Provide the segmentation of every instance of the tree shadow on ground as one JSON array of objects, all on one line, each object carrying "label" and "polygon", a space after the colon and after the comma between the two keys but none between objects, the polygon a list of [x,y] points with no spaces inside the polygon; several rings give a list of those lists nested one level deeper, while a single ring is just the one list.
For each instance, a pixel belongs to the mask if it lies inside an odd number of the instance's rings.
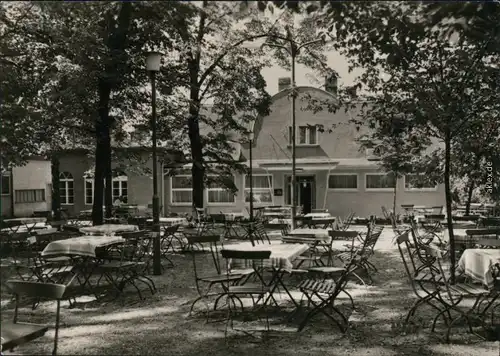
[{"label": "tree shadow on ground", "polygon": [[[466,333],[462,326],[452,330],[455,346],[441,343],[442,328],[432,335],[427,329],[433,311],[423,307],[414,321],[415,326],[408,334],[402,333],[402,323],[414,299],[397,251],[389,249],[375,252],[372,261],[379,270],[374,275],[374,285],[365,287],[352,282],[349,286],[355,300],[356,310],[352,311],[346,297],[339,298],[338,305],[350,318],[350,330],[344,335],[324,317],[317,317],[300,333],[296,332],[296,324],[281,324],[275,322],[286,317],[292,309],[290,303],[278,313],[274,311],[271,318],[273,331],[268,340],[260,340],[232,331],[226,343],[224,339],[225,322],[206,323],[204,314],[187,317],[191,301],[196,297],[190,256],[173,256],[176,268],[166,271],[162,276],[154,277],[159,292],[156,296],[147,295],[146,300],[137,303],[133,293],[127,296],[133,304],[124,306],[114,303],[103,305],[93,305],[86,310],[62,308],[59,354],[75,354],[98,355],[215,355],[219,356],[242,355],[304,356],[309,355],[360,356],[364,355],[389,356],[396,355],[477,356],[498,354],[498,344],[493,342],[481,342]],[[46,336],[18,350],[20,354],[50,354],[53,332],[49,332]],[[36,311],[24,310],[36,321],[53,321],[52,306],[44,303]],[[235,324],[249,330],[263,325],[259,319]],[[200,256],[201,268],[209,268],[211,262],[208,256]],[[12,310],[2,311],[2,318],[11,316]],[[216,317],[225,316],[222,312],[211,316]]]}]

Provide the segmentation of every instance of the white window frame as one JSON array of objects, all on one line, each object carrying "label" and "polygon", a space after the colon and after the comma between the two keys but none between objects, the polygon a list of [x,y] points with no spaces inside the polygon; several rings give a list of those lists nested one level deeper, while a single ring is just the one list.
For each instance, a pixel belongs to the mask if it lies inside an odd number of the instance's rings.
[{"label": "white window frame", "polygon": [[173,184],[172,183],[174,178],[178,177],[191,178],[192,178],[192,175],[189,175],[184,174],[180,175],[176,175],[172,177],[170,177],[170,204],[174,206],[191,206],[193,205],[192,201],[190,202],[174,202],[173,199],[173,192],[178,191],[188,191],[192,193],[192,188],[173,188]]},{"label": "white window frame", "polygon": [[[94,187],[94,178],[92,177],[84,177],[84,205],[90,206],[93,205]],[[89,182],[91,183],[91,187],[92,193],[90,199],[91,197],[91,203],[87,203],[87,182]]]},{"label": "white window frame", "polygon": [[[406,180],[408,175],[404,175],[404,187],[406,192],[421,192],[430,191],[428,192],[437,191],[438,189],[438,185],[433,186],[435,187],[417,188],[407,188],[407,184],[406,186],[407,181]],[[420,175],[418,174],[408,174],[411,175]],[[421,175],[423,175],[422,173]]]},{"label": "white window frame", "polygon": [[[125,196],[128,202],[128,177],[125,173],[120,175],[112,178],[112,200],[113,202],[117,199],[122,196]],[[114,195],[114,182],[118,182],[119,184],[118,191],[119,189],[119,194],[118,196]],[[127,189],[127,194],[125,195],[123,193],[124,188],[123,187],[123,182],[127,182],[127,186],[126,191]]]},{"label": "white window frame", "polygon": [[[11,172],[9,171],[1,173],[2,180],[4,176],[8,178],[8,188],[9,188],[7,193],[4,193],[0,192],[1,196],[10,196],[12,193],[12,184],[11,173]],[[3,186],[2,187],[3,189]]]},{"label": "white window frame", "polygon": [[391,173],[380,173],[376,172],[378,173],[365,173],[365,189],[366,191],[375,192],[392,192],[395,190],[393,189],[397,189],[398,183],[398,179],[396,178],[395,184],[395,188],[394,187],[388,188],[368,188],[367,185],[367,177],[371,175],[377,175],[384,176],[389,174]]},{"label": "white window frame", "polygon": [[[223,191],[227,189],[221,188],[210,188],[207,186],[205,190],[206,198],[207,205],[212,206],[233,206],[236,202],[236,198],[237,194],[233,194],[233,202],[210,202],[209,199],[209,192],[212,191]],[[232,175],[234,181],[235,181],[235,177],[236,176]],[[208,176],[215,176],[212,174]]]},{"label": "white window frame", "polygon": [[[298,125],[296,126],[295,139],[295,146],[302,146],[300,147],[307,146],[313,147],[319,145],[319,132],[318,128],[314,125]],[[301,143],[299,142],[300,134],[299,136],[300,128],[302,127],[306,128],[306,143]],[[311,127],[315,127],[316,131],[316,143],[309,143],[310,139],[310,131]],[[292,146],[291,132],[292,134],[292,126],[288,126],[288,131],[289,137],[288,142],[288,146]]]},{"label": "white window frame", "polygon": [[[332,173],[328,175],[327,184],[327,189],[332,191],[341,192],[343,191],[348,192],[355,192],[359,191],[360,184],[359,183],[359,175],[358,173],[350,172],[344,172],[340,173]],[[347,175],[351,176],[355,175],[356,176],[357,188],[330,188],[329,184],[330,176],[344,176],[342,175]]]},{"label": "white window frame", "polygon": [[[257,193],[255,192],[270,190],[271,196],[271,202],[265,203],[267,202],[254,202],[253,205],[265,206],[266,205],[273,205],[274,191],[274,178],[272,174],[269,174],[262,173],[258,174],[252,174],[252,177],[266,177],[267,181],[269,181],[269,176],[271,179],[271,187],[267,188],[253,188],[253,194]],[[249,175],[244,175],[243,184],[243,199],[245,204],[248,205],[251,203],[246,201],[246,192],[250,193],[250,188],[246,188],[246,184],[247,176]]]},{"label": "white window frame", "polygon": [[[69,206],[74,205],[75,197],[74,190],[75,186],[74,179],[73,175],[69,172],[65,171],[59,174],[59,181],[60,183],[64,182],[64,203],[61,195],[61,191],[60,192],[61,205],[67,205]],[[69,182],[73,182],[73,203],[69,203]],[[63,177],[63,173],[65,175],[70,175],[68,176],[70,177],[66,176]]]}]

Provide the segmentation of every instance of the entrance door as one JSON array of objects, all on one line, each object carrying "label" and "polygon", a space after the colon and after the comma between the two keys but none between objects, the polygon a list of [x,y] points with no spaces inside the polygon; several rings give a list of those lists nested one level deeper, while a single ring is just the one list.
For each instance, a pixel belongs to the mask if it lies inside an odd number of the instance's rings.
[{"label": "entrance door", "polygon": [[[305,214],[310,213],[315,206],[315,176],[297,176],[296,179],[295,193],[297,196],[297,200],[298,206],[302,206],[302,212]],[[291,177],[287,176],[286,205],[292,205],[291,196]]]}]

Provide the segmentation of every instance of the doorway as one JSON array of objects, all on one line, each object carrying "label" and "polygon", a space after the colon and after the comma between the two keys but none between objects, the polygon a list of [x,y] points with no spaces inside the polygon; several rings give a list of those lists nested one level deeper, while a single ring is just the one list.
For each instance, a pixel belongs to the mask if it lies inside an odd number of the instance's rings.
[{"label": "doorway", "polygon": [[[295,193],[297,197],[297,201],[298,205],[302,207],[302,212],[305,214],[310,213],[315,207],[315,176],[296,176],[296,180]],[[286,187],[286,205],[292,205],[291,194],[291,176],[287,176],[286,179],[287,182]]]}]

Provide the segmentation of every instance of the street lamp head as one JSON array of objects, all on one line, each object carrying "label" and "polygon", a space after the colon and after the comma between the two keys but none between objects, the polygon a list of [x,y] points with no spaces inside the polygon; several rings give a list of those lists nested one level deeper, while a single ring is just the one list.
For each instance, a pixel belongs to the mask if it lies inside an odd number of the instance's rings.
[{"label": "street lamp head", "polygon": [[254,132],[252,131],[253,132],[249,132],[248,135],[248,140],[253,141],[254,139]]},{"label": "street lamp head", "polygon": [[154,72],[158,72],[160,69],[162,53],[160,52],[154,51],[150,51],[152,52],[147,52],[146,63],[146,67],[147,71]]}]

